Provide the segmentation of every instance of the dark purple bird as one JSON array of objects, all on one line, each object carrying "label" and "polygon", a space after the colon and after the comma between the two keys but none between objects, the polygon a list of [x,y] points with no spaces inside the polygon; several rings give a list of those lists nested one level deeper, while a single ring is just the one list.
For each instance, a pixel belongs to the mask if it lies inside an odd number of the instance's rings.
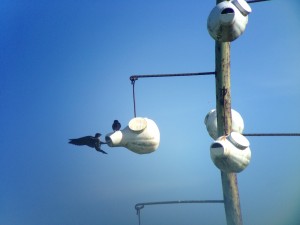
[{"label": "dark purple bird", "polygon": [[112,128],[114,132],[120,130],[121,126],[120,122],[118,120],[114,120],[113,125],[112,123]]},{"label": "dark purple bird", "polygon": [[100,133],[96,133],[94,137],[92,136],[87,136],[75,139],[68,139],[70,140],[69,143],[72,144],[80,146],[84,145],[88,146],[92,148],[94,148],[98,151],[103,153],[104,154],[108,154],[100,148],[101,146],[101,144],[106,144],[105,142],[101,142],[100,139],[101,134]]}]

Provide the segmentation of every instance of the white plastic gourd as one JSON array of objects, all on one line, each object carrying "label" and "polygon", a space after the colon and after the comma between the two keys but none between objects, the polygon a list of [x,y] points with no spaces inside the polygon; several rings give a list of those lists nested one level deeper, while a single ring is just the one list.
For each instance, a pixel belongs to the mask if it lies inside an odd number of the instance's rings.
[{"label": "white plastic gourd", "polygon": [[237,173],[242,171],[249,165],[251,157],[251,151],[249,147],[250,145],[249,141],[241,134],[233,131],[230,135],[226,136],[219,137],[215,142],[211,144],[210,148],[210,152],[211,158],[213,162],[216,166],[218,168],[224,172],[229,173]]},{"label": "white plastic gourd", "polygon": [[[211,137],[215,140],[220,136],[218,136],[217,119],[217,113],[215,109],[212,109],[206,116],[204,122],[206,126],[208,132]],[[232,109],[231,108],[232,122],[232,131],[239,132],[237,133],[242,133],[244,129],[244,123],[243,119],[240,114],[236,111]]]},{"label": "white plastic gourd", "polygon": [[245,30],[246,26],[248,22],[248,14],[252,11],[248,3],[244,0],[233,0],[231,1],[224,1],[216,5],[211,12],[208,18],[207,24],[207,28],[209,33],[214,40],[221,42],[231,42],[238,38]]},{"label": "white plastic gourd", "polygon": [[122,130],[113,132],[106,135],[105,139],[109,147],[124,147],[136,153],[141,154],[145,154],[153,152],[158,148],[160,141],[160,133],[158,128],[156,124],[153,120],[147,118],[137,117],[130,120],[129,124]]}]

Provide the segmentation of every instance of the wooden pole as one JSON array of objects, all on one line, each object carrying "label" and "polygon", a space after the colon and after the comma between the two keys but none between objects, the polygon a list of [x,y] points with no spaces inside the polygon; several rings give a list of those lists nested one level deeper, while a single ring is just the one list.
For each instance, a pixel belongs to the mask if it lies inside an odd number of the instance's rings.
[{"label": "wooden pole", "polygon": [[[216,73],[215,77],[216,83],[216,105],[217,115],[218,135],[221,136],[230,134],[231,130],[231,102],[230,79],[230,42],[220,42],[216,41],[215,46],[215,61]],[[235,173],[226,173],[221,170],[221,175],[223,192],[225,211],[226,215],[227,225],[243,225],[240,206],[238,186],[237,182],[237,178]],[[217,5],[224,0],[216,0]]]}]

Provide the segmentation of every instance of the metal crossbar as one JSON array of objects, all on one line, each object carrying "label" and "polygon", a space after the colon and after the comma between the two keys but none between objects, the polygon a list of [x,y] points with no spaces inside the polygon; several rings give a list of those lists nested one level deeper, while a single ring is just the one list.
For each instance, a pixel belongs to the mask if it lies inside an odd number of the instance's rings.
[{"label": "metal crossbar", "polygon": [[[215,72],[196,72],[194,73],[186,73],[166,74],[162,74],[142,75],[134,75],[130,76],[131,83],[133,88],[133,95],[134,113],[134,117],[136,117],[136,106],[135,87],[135,81],[139,79],[140,78],[156,78],[167,77],[192,76],[214,75],[215,75]],[[244,136],[291,136],[300,136],[300,133],[245,133]],[[262,1],[269,1],[267,0],[254,0],[252,1],[248,1],[248,3],[252,3]]]},{"label": "metal crossbar", "polygon": [[184,73],[168,74],[159,74],[143,75],[132,75],[130,78],[131,81],[136,80],[139,78],[152,78],[156,77],[154,78],[163,77],[171,77],[188,76],[196,76],[211,75],[215,75],[215,72],[197,72],[193,73]]},{"label": "metal crossbar", "polygon": [[130,76],[131,83],[133,88],[132,90],[133,94],[134,114],[134,117],[136,117],[136,106],[135,89],[135,81],[139,79],[140,78],[154,78],[171,77],[178,77],[185,76],[183,77],[192,76],[198,76],[211,75],[215,75],[215,72],[196,72],[194,73],[185,73],[167,74],[160,74],[142,75],[134,75]]},{"label": "metal crossbar", "polygon": [[180,200],[176,201],[165,201],[153,202],[141,203],[137,203],[135,206],[135,208],[137,212],[139,223],[139,225],[141,225],[140,210],[144,208],[144,206],[149,205],[155,205],[172,204],[179,204],[196,203],[223,203],[224,205],[224,200]]}]

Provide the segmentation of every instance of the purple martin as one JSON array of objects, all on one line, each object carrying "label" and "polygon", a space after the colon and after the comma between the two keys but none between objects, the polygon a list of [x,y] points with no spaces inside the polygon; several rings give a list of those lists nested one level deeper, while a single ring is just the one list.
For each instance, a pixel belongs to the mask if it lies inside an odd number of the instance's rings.
[{"label": "purple martin", "polygon": [[96,149],[96,151],[102,152],[104,154],[108,154],[100,148],[101,146],[101,144],[106,144],[106,142],[101,142],[100,139],[101,134],[100,133],[96,133],[94,137],[92,136],[87,136],[75,139],[68,139],[70,140],[69,143],[72,144],[80,146],[85,145]]},{"label": "purple martin", "polygon": [[113,125],[112,123],[112,128],[114,132],[120,130],[121,126],[120,122],[118,120],[114,120]]}]

